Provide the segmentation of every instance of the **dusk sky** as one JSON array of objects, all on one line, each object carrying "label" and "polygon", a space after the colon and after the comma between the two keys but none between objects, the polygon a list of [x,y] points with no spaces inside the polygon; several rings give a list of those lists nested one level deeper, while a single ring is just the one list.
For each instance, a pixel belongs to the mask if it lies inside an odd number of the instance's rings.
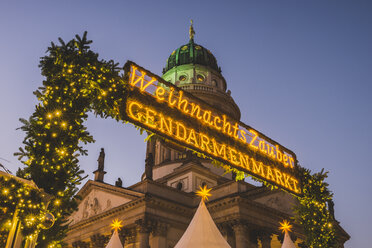
[{"label": "dusk sky", "polygon": [[[10,1],[0,0],[0,114],[1,118],[0,139],[0,163],[15,173],[18,167],[23,166],[13,154],[21,146],[25,133],[15,129],[21,126],[19,118],[30,118],[38,99],[31,93],[43,84],[38,64],[51,41],[58,42],[58,36],[67,41],[88,30],[88,38],[93,40],[92,49],[100,54],[101,59],[113,59],[122,65],[129,59],[160,76],[171,52],[187,42],[190,19],[194,19],[195,42],[209,49],[215,56],[234,98],[242,113],[241,121],[251,126],[295,152],[301,165],[317,173],[323,168],[330,173],[327,180],[334,195],[336,218],[351,237],[344,247],[353,248],[370,248],[372,213],[372,188],[371,184],[372,164],[372,1],[310,0],[202,1]],[[106,152],[105,171],[105,181],[112,184],[121,176],[125,188],[139,181],[144,170],[145,148],[144,137],[130,124],[118,123],[110,119],[100,119],[91,114],[87,123],[88,129],[97,142],[86,146],[90,155],[80,159],[81,167],[92,180],[100,149],[104,147]]]}]

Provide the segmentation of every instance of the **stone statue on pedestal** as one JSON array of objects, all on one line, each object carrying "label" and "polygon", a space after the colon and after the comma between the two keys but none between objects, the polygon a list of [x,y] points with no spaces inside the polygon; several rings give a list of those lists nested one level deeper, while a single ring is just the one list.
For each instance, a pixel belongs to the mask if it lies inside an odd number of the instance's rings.
[{"label": "stone statue on pedestal", "polygon": [[104,148],[101,148],[101,151],[99,156],[97,160],[98,162],[98,169],[99,171],[103,171],[104,169],[104,163],[105,155]]},{"label": "stone statue on pedestal", "polygon": [[98,162],[98,169],[92,173],[96,174],[95,175],[95,179],[93,180],[103,182],[104,177],[105,176],[103,175],[107,173],[104,171],[104,165],[105,155],[104,148],[101,148],[101,151],[97,160]]}]

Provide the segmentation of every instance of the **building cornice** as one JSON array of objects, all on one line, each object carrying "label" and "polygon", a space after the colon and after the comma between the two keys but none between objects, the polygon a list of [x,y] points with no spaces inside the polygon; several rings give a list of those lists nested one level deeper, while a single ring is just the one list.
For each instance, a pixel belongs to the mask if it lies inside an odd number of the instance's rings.
[{"label": "building cornice", "polygon": [[125,196],[131,199],[136,199],[143,196],[143,194],[139,192],[137,192],[127,188],[119,187],[105,183],[91,180],[89,180],[80,190],[77,194],[78,195],[83,198],[89,194],[93,189],[98,189],[111,193],[121,196]]}]

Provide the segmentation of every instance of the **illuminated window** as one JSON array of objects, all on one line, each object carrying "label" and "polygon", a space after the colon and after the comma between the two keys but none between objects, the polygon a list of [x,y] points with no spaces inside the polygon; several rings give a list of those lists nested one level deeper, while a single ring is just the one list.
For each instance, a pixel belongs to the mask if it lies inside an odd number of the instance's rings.
[{"label": "illuminated window", "polygon": [[178,159],[185,159],[186,157],[186,153],[178,153],[177,156]]},{"label": "illuminated window", "polygon": [[211,83],[213,86],[217,86],[217,81],[213,79]]},{"label": "illuminated window", "polygon": [[179,81],[186,81],[187,77],[185,75],[181,75],[179,78]]},{"label": "illuminated window", "polygon": [[205,79],[203,75],[199,74],[197,76],[197,81],[199,82],[203,82],[204,80]]}]

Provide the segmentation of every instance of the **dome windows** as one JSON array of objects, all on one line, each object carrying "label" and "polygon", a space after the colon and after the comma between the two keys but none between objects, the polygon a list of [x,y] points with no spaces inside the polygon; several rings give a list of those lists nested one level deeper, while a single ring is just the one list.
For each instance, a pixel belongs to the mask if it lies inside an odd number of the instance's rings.
[{"label": "dome windows", "polygon": [[204,82],[205,78],[203,75],[199,74],[198,74],[196,78],[197,80],[197,82],[201,83],[199,82]]},{"label": "dome windows", "polygon": [[186,81],[187,80],[187,76],[185,75],[180,75],[179,77],[179,81],[182,82]]},{"label": "dome windows", "polygon": [[[207,67],[195,64],[186,65],[178,66],[174,68],[170,71],[163,75],[163,79],[175,85],[184,88],[182,89],[193,90],[214,91],[219,90],[224,91],[224,78],[219,74]],[[208,88],[199,88],[203,85]]]}]

